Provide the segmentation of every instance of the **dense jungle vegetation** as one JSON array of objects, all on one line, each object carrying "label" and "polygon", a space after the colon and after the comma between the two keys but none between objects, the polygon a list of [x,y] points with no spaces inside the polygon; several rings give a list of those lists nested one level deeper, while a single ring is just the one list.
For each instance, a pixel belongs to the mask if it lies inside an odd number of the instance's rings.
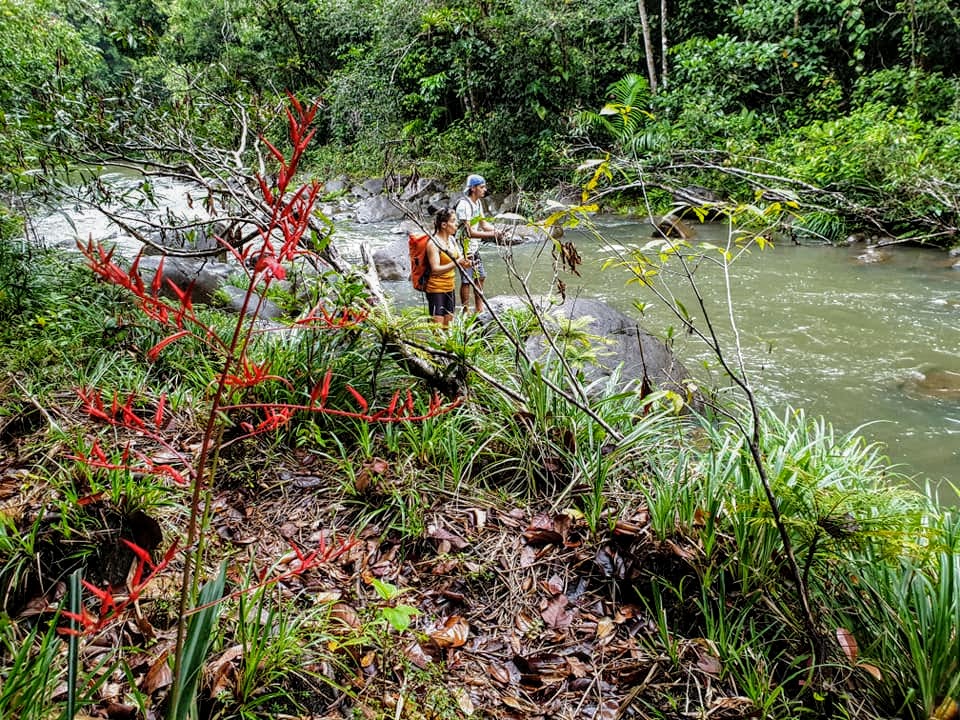
[{"label": "dense jungle vegetation", "polygon": [[[459,181],[468,171],[480,171],[499,189],[540,190],[576,180],[574,170],[582,161],[609,152],[617,161],[614,186],[644,184],[651,189],[701,185],[743,202],[765,189],[804,200],[798,229],[836,241],[852,230],[922,238],[944,246],[955,243],[960,117],[958,9],[946,0],[908,0],[873,3],[856,0],[750,0],[721,3],[708,11],[693,2],[623,3],[610,0],[429,3],[406,1],[293,0],[286,2],[101,1],[51,2],[3,0],[0,33],[4,39],[0,61],[0,165],[9,184],[82,149],[102,148],[105,160],[116,141],[168,127],[198,140],[233,147],[239,130],[228,100],[249,106],[255,130],[276,134],[267,124],[286,92],[321,99],[316,150],[306,162],[322,178],[341,173],[377,175],[388,169]],[[660,210],[669,205],[670,195],[653,195]]]},{"label": "dense jungle vegetation", "polygon": [[[718,341],[713,318],[736,318],[735,307],[684,308],[670,284],[696,285],[695,267],[709,261],[735,273],[736,255],[782,231],[835,242],[854,230],[949,248],[956,243],[960,178],[960,11],[947,1],[751,0],[718,4],[512,1],[446,4],[385,0],[0,2],[0,653],[0,718],[221,719],[290,718],[896,718],[954,720],[960,713],[960,528],[956,511],[909,487],[877,448],[797,409],[778,417],[757,404],[739,346]],[[617,268],[713,350],[726,387],[660,386],[591,375],[605,348],[581,320],[565,320],[534,306],[501,312],[490,325],[465,315],[442,333],[417,309],[397,310],[364,272],[339,264],[334,223],[317,211],[326,178],[390,175],[436,177],[458,184],[470,170],[534,199],[523,209],[556,253],[559,273],[576,270],[576,251],[553,230],[565,221],[587,228],[596,205],[663,213],[686,188],[700,185],[728,199],[729,241],[724,248],[664,239],[622,258]],[[87,177],[98,201],[123,202],[96,183],[98,167],[132,160],[141,168],[204,180],[208,203],[253,233],[216,249],[232,254],[246,310],[269,298],[287,311],[274,325],[198,302],[184,290],[143,281],[133,265],[90,238],[77,256],[43,247],[29,235],[31,209],[62,182]],[[572,197],[584,205],[539,204],[539,199]],[[148,180],[128,202],[150,203]]]}]

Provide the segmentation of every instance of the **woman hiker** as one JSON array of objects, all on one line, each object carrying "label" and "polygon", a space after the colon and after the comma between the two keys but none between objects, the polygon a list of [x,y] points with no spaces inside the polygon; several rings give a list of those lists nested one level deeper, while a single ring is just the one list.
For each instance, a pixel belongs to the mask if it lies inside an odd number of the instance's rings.
[{"label": "woman hiker", "polygon": [[425,289],[429,312],[434,322],[439,323],[444,329],[448,328],[455,311],[455,297],[454,292],[455,282],[454,271],[458,266],[462,271],[471,267],[470,261],[463,255],[462,249],[456,241],[456,236],[459,224],[456,213],[451,208],[443,208],[434,216],[434,236],[427,246],[427,259],[430,269],[430,273]]}]

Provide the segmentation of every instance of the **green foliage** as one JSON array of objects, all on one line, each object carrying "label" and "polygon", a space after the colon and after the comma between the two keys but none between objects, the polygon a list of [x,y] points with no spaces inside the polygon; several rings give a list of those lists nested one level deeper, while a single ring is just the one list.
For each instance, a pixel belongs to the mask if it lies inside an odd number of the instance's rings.
[{"label": "green foliage", "polygon": [[711,39],[692,39],[674,48],[674,84],[682,96],[670,95],[672,120],[682,118],[679,112],[685,99],[695,100],[700,104],[710,107],[713,113],[735,112],[743,107],[757,107],[764,99],[784,92],[783,86],[779,84],[779,66],[784,61],[779,47],[773,42],[744,41],[724,35]]},{"label": "green foliage", "polygon": [[835,213],[814,211],[800,215],[792,224],[791,229],[795,237],[799,242],[809,241],[822,243],[835,244],[839,243],[848,236],[848,228],[842,217]]},{"label": "green foliage", "polygon": [[21,601],[21,595],[33,577],[33,569],[38,547],[38,535],[41,531],[41,522],[31,523],[29,527],[20,527],[8,517],[4,516],[0,518],[0,590],[3,601],[0,607],[3,617],[16,608],[12,606]]},{"label": "green foliage", "polygon": [[21,635],[19,624],[13,623],[5,614],[0,616],[0,655],[3,659],[0,689],[0,714],[4,717],[16,717],[22,720],[47,720],[54,692],[61,673],[64,669],[60,647],[61,641],[58,636],[55,622],[45,626],[40,623],[33,625],[25,635]]},{"label": "green foliage", "polygon": [[21,169],[48,163],[55,157],[53,148],[74,143],[71,127],[77,116],[85,115],[88,110],[86,87],[101,68],[99,54],[76,30],[44,3],[37,0],[0,0],[0,35],[4,40],[0,47],[0,172],[8,181]]},{"label": "green foliage", "polygon": [[33,366],[58,366],[67,374],[99,353],[88,348],[97,343],[104,337],[111,318],[104,308],[110,298],[117,298],[109,289],[89,283],[89,275],[75,262],[64,262],[62,254],[37,248],[22,242],[0,242],[0,312],[6,321],[0,328],[0,355],[10,370]]},{"label": "green foliage", "polygon": [[[333,684],[333,680],[317,670],[322,663],[337,664],[329,646],[341,646],[348,643],[342,636],[335,641],[329,627],[328,608],[322,605],[302,608],[281,595],[275,586],[258,586],[251,593],[238,595],[236,613],[228,612],[223,615],[235,618],[234,635],[238,643],[232,648],[242,653],[236,680],[220,691],[217,699],[224,707],[221,717],[253,718],[274,715],[282,710],[293,712],[304,712],[301,701],[312,701],[313,696]],[[245,584],[257,586],[256,574],[252,574]],[[338,694],[344,692],[344,688],[334,687]]]},{"label": "green foliage", "polygon": [[216,637],[217,624],[222,608],[221,600],[223,596],[226,580],[226,562],[221,565],[218,575],[203,585],[197,599],[197,605],[187,624],[185,639],[180,667],[180,676],[175,684],[177,691],[171,702],[170,720],[198,720],[197,701],[199,681],[211,647]]},{"label": "green foliage", "polygon": [[[789,167],[791,176],[822,188],[840,190],[846,197],[867,205],[882,206],[885,217],[891,225],[916,218],[941,216],[954,210],[935,193],[927,194],[923,189],[931,182],[957,182],[957,166],[952,162],[957,158],[956,125],[939,125],[923,121],[911,110],[900,111],[882,104],[869,104],[857,109],[845,117],[808,126],[776,143],[772,149],[773,158]],[[908,226],[903,229],[915,233],[918,228]]]},{"label": "green foliage", "polygon": [[889,681],[875,689],[891,710],[901,707],[915,697],[923,714],[913,713],[914,717],[935,717],[938,706],[944,698],[955,698],[960,685],[956,672],[956,659],[960,643],[954,630],[960,620],[960,561],[957,554],[958,527],[956,517],[948,512],[930,527],[917,528],[918,535],[927,541],[926,546],[911,547],[898,562],[871,562],[868,556],[855,566],[855,573],[844,578],[844,584],[855,602],[845,620],[865,644],[864,655],[878,662]]},{"label": "green foliage", "polygon": [[0,229],[0,320],[11,322],[29,312],[36,306],[39,290],[32,268],[31,256],[36,254],[21,240],[15,240]]},{"label": "green foliage", "polygon": [[936,121],[949,118],[954,122],[960,120],[960,81],[955,77],[945,77],[940,73],[928,73],[916,68],[905,68],[900,66],[868,73],[859,78],[853,91],[851,100],[854,107],[859,108],[871,105],[883,105],[916,112],[919,118],[925,121]]},{"label": "green foliage", "polygon": [[372,577],[371,582],[384,604],[378,609],[383,621],[399,633],[405,632],[409,628],[413,618],[420,614],[416,608],[405,604],[398,603],[397,601],[401,594],[401,589],[389,583]]},{"label": "green foliage", "polygon": [[632,157],[644,151],[655,150],[664,143],[661,139],[643,132],[646,125],[654,117],[647,109],[651,99],[648,83],[642,76],[632,73],[625,76],[608,88],[608,101],[598,113],[583,110],[578,117],[578,122],[588,130],[598,131],[613,141],[617,152]]}]

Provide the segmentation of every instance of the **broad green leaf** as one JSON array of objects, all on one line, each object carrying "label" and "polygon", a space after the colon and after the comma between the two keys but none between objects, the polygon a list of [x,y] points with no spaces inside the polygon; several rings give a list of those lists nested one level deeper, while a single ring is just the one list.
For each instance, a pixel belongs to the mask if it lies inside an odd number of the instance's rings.
[{"label": "broad green leaf", "polygon": [[399,605],[395,607],[385,607],[381,609],[382,615],[393,628],[398,632],[402,632],[409,628],[413,617],[419,614],[419,611],[414,607],[406,605]]}]

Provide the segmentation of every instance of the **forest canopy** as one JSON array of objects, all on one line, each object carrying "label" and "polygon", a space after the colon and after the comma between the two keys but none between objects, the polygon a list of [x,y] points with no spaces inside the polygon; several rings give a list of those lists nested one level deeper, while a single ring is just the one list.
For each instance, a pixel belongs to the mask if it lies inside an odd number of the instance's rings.
[{"label": "forest canopy", "polygon": [[575,169],[587,157],[615,157],[627,183],[641,176],[666,189],[696,183],[743,202],[764,188],[757,175],[780,177],[784,185],[840,194],[841,201],[813,202],[799,223],[833,241],[859,224],[889,234],[953,243],[960,148],[960,10],[945,0],[869,3],[858,0],[751,0],[719,4],[712,14],[687,1],[630,4],[601,0],[565,4],[542,0],[423,3],[412,0],[294,0],[285,3],[209,2],[0,0],[2,128],[0,165],[14,177],[70,156],[71,149],[156,126],[158,117],[177,112],[195,136],[230,146],[236,129],[226,102],[243,102],[265,125],[287,93],[321,99],[317,149],[309,160],[316,175],[371,174],[397,169],[450,178],[478,169],[497,186],[542,190],[578,180]]}]

